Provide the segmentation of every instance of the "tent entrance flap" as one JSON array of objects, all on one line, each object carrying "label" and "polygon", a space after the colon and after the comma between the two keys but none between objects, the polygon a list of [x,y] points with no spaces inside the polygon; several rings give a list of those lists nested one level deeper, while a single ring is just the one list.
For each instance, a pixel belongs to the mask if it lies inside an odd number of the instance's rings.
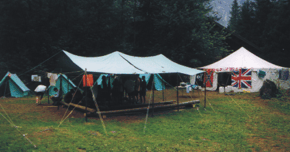
[{"label": "tent entrance flap", "polygon": [[7,73],[0,82],[0,84],[1,96],[3,93],[3,96],[16,97],[22,97],[27,96],[30,90],[26,87],[26,86],[20,79],[16,74],[12,74],[9,72],[7,72]]},{"label": "tent entrance flap", "polygon": [[218,82],[219,86],[226,86],[231,85],[231,72],[221,72],[216,74],[218,74]]}]

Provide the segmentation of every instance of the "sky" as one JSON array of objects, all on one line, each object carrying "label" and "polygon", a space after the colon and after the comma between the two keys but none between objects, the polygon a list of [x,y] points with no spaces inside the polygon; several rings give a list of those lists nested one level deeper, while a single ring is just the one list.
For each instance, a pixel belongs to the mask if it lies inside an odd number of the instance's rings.
[{"label": "sky", "polygon": [[[218,22],[222,25],[226,27],[227,27],[229,19],[230,19],[230,11],[232,6],[233,0],[213,0],[212,2],[213,10],[217,12],[220,17],[222,17],[220,21]],[[239,6],[241,6],[241,4],[246,0],[238,0]]]}]

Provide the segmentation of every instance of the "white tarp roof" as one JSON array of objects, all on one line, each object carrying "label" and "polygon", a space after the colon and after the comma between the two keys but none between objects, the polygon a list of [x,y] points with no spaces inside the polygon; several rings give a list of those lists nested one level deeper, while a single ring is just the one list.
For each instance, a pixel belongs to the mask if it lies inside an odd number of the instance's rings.
[{"label": "white tarp roof", "polygon": [[264,68],[279,69],[283,68],[283,67],[273,64],[262,59],[249,51],[243,47],[242,47],[231,54],[220,60],[207,66],[201,67],[203,69],[213,69],[224,68],[222,69],[229,68],[245,68],[260,69]]},{"label": "white tarp roof", "polygon": [[88,72],[108,73],[121,74],[140,74],[151,73],[149,74],[158,73],[181,73],[189,75],[195,75],[204,71],[191,68],[178,64],[170,60],[163,55],[162,54],[150,57],[138,57],[127,55],[123,53],[116,51],[110,54],[98,57],[87,57],[79,56],[75,55],[63,50],[64,53],[78,66],[83,70],[87,69]]}]

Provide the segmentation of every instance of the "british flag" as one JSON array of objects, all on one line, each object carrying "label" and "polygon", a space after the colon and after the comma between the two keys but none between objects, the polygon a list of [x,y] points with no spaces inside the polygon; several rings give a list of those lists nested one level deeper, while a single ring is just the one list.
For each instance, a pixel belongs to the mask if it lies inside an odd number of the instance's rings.
[{"label": "british flag", "polygon": [[239,89],[242,88],[251,88],[251,69],[240,69],[232,72],[232,76],[231,81],[232,81],[231,85],[234,87],[238,87]]}]

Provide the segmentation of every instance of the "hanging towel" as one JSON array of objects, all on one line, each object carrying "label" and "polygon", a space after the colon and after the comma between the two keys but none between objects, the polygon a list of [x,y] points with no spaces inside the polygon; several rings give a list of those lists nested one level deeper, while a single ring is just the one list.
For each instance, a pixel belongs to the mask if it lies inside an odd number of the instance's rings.
[{"label": "hanging towel", "polygon": [[261,70],[259,70],[258,75],[259,78],[262,79],[266,76],[266,72]]},{"label": "hanging towel", "polygon": [[190,93],[188,92],[192,91],[192,87],[191,86],[193,85],[186,85],[186,93]]},{"label": "hanging towel", "polygon": [[45,92],[46,88],[46,86],[42,85],[38,85],[34,91],[37,92]]},{"label": "hanging towel", "polygon": [[94,83],[93,79],[93,75],[91,74],[86,74],[88,75],[83,75],[83,87],[89,87],[93,86]]},{"label": "hanging towel", "polygon": [[50,77],[50,86],[56,86],[56,81],[58,77],[57,74],[53,74],[53,72]]},{"label": "hanging towel", "polygon": [[47,73],[47,78],[50,78],[52,74],[53,73]]},{"label": "hanging towel", "polygon": [[31,75],[31,80],[35,82],[41,82],[41,76],[35,75]]},{"label": "hanging towel", "polygon": [[284,80],[288,80],[289,74],[289,70],[287,69],[283,69],[279,71],[279,79]]}]

